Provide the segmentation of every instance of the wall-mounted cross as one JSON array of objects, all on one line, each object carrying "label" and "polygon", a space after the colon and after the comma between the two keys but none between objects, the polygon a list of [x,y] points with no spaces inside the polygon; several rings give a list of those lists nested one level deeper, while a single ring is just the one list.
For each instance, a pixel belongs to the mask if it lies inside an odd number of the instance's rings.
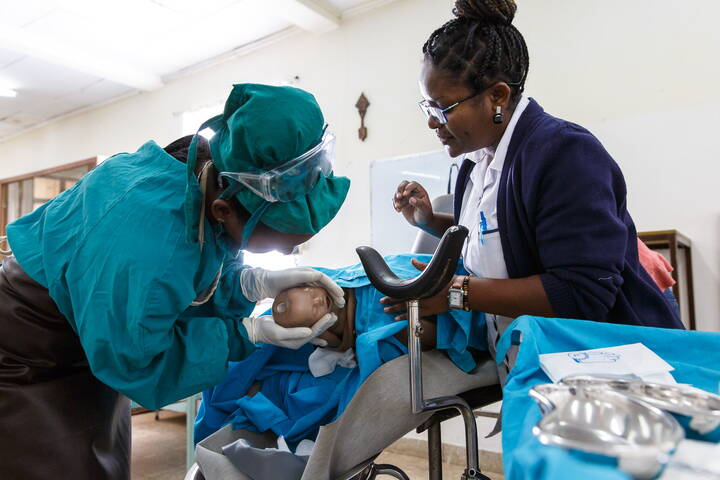
[{"label": "wall-mounted cross", "polygon": [[361,120],[361,125],[358,133],[360,141],[364,141],[367,137],[367,129],[364,123],[364,118],[370,103],[364,93],[362,93],[358,100],[355,106],[358,110]]}]

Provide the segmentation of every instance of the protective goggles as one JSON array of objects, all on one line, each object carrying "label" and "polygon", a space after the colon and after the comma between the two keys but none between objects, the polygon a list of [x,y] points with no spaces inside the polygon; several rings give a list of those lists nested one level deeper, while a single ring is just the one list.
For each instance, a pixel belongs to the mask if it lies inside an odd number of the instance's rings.
[{"label": "protective goggles", "polygon": [[335,136],[329,133],[325,133],[320,143],[312,149],[272,170],[253,172],[220,172],[220,176],[230,179],[248,188],[255,194],[269,202],[289,202],[310,192],[316,185],[321,177],[327,177],[332,173],[335,156]]}]

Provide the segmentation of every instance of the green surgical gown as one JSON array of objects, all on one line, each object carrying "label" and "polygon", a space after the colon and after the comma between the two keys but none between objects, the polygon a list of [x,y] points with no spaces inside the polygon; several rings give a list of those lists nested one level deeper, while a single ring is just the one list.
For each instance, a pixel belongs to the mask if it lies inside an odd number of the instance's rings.
[{"label": "green surgical gown", "polygon": [[[185,166],[151,141],[132,154],[119,154],[103,162],[73,187],[35,211],[8,226],[9,241],[18,262],[29,276],[48,289],[50,295],[78,335],[94,375],[106,384],[148,408],[154,409],[208,388],[223,379],[228,361],[240,361],[255,349],[241,322],[255,307],[242,294],[238,277],[243,265],[236,261],[206,220],[206,242],[201,252],[199,244],[187,241],[184,208],[186,181]],[[199,306],[190,306],[213,282],[222,267],[222,274],[216,292],[208,302]]]}]

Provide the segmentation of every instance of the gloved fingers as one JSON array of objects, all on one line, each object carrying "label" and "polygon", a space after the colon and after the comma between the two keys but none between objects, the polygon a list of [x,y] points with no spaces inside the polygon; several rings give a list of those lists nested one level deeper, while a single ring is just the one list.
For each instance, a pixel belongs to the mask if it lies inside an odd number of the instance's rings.
[{"label": "gloved fingers", "polygon": [[328,313],[315,323],[311,328],[314,337],[316,337],[323,333],[331,327],[337,322],[337,316],[333,313]]},{"label": "gloved fingers", "polygon": [[319,347],[326,347],[328,344],[329,343],[325,340],[321,338],[317,337],[317,338],[312,339],[310,343]]},{"label": "gloved fingers", "polygon": [[345,307],[344,290],[325,274],[316,270],[311,270],[316,274],[315,279],[310,281],[314,285],[324,288],[328,293],[338,308],[342,308]]},{"label": "gloved fingers", "polygon": [[285,348],[296,350],[311,341],[313,337],[313,334],[311,329],[304,327],[298,327],[286,328],[278,325],[273,331],[272,339],[267,342]]},{"label": "gloved fingers", "polygon": [[314,337],[313,332],[310,328],[304,327],[282,327],[276,324],[278,328],[274,329],[276,333],[276,337],[280,342],[289,341],[302,340],[306,340],[305,344]]},{"label": "gloved fingers", "polygon": [[286,283],[291,284],[291,286],[306,284],[316,280],[320,272],[311,268],[305,267],[297,267],[278,272],[279,275],[286,279]]},{"label": "gloved fingers", "polygon": [[265,287],[266,270],[259,268],[244,268],[240,274],[240,283],[243,295],[250,301],[255,302],[262,300],[267,294]]},{"label": "gloved fingers", "polygon": [[257,343],[257,338],[256,338],[254,325],[255,319],[251,317],[247,317],[242,319],[242,323],[245,328],[248,335],[250,342],[254,344]]}]

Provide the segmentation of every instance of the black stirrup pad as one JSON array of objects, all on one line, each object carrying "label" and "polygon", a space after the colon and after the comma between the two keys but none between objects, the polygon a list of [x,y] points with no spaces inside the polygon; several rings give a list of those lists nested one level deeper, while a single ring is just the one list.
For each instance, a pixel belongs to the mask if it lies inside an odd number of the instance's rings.
[{"label": "black stirrup pad", "polygon": [[400,300],[421,299],[431,297],[440,292],[451,280],[456,268],[468,230],[463,226],[452,226],[446,231],[441,240],[432,259],[425,270],[417,277],[413,279],[400,279],[392,271],[378,252],[371,247],[361,246],[356,249],[368,278],[375,288],[385,295]]}]

